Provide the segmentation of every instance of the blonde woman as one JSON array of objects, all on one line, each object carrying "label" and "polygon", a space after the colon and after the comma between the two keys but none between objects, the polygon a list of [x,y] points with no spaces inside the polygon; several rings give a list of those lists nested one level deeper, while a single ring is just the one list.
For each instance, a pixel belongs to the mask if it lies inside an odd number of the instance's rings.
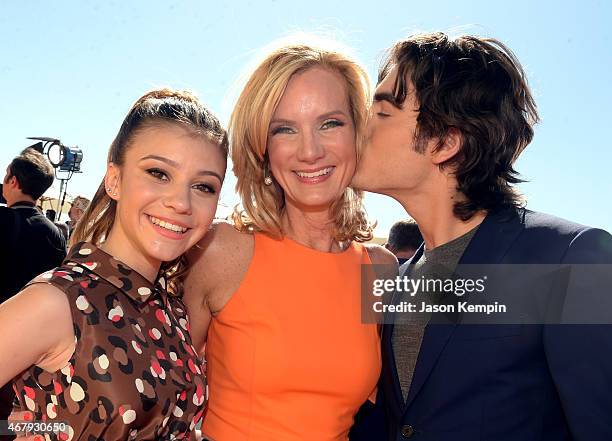
[{"label": "blonde woman", "polygon": [[255,441],[346,440],[358,408],[374,393],[380,370],[379,340],[376,326],[360,322],[360,290],[361,264],[397,262],[394,256],[382,247],[361,244],[372,237],[372,227],[364,213],[361,194],[348,188],[357,162],[366,121],[369,96],[367,73],[344,53],[305,45],[289,45],[271,52],[251,75],[235,106],[229,125],[231,153],[243,208],[234,214],[234,225],[218,224],[190,255],[191,271],[185,283],[185,298],[192,320],[192,334],[197,348],[206,345],[207,369],[210,399],[202,429],[204,436],[214,441],[250,440]]}]

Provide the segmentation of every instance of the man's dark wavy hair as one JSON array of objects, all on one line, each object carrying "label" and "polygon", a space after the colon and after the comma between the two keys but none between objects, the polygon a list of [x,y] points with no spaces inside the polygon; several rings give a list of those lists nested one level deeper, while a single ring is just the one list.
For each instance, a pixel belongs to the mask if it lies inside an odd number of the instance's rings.
[{"label": "man's dark wavy hair", "polygon": [[419,113],[415,142],[416,150],[422,153],[428,140],[438,138],[438,149],[451,129],[461,132],[462,142],[460,152],[441,166],[453,170],[458,183],[457,190],[466,196],[466,200],[455,202],[453,214],[464,221],[469,219],[479,210],[496,211],[509,206],[519,207],[523,200],[513,185],[522,182],[512,164],[533,138],[533,126],[539,119],[535,103],[528,86],[524,71],[513,53],[503,44],[495,39],[466,36],[451,39],[443,33],[415,35],[397,43],[390,49],[379,71],[379,84],[396,65],[398,76],[392,91],[396,106],[401,107],[409,93],[414,91]]},{"label": "man's dark wavy hair", "polygon": [[25,148],[20,155],[13,159],[8,168],[7,180],[15,176],[23,194],[29,195],[33,200],[38,200],[52,184],[54,180],[54,170],[47,157],[32,148]]}]

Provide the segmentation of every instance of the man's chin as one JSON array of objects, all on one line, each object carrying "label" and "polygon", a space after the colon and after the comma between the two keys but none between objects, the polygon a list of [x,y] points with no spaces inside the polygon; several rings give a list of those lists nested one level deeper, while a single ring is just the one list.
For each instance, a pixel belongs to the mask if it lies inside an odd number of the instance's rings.
[{"label": "man's chin", "polygon": [[356,175],[351,182],[350,187],[354,189],[354,190],[383,195],[393,197],[386,190],[380,187],[377,183],[370,180],[365,177],[359,176]]},{"label": "man's chin", "polygon": [[356,190],[377,193],[376,188],[373,184],[367,177],[362,175],[356,174],[353,178],[351,182],[350,187]]},{"label": "man's chin", "polygon": [[350,187],[356,190],[364,191],[368,191],[367,187],[366,182],[364,182],[363,176],[358,171],[353,177],[350,184]]}]

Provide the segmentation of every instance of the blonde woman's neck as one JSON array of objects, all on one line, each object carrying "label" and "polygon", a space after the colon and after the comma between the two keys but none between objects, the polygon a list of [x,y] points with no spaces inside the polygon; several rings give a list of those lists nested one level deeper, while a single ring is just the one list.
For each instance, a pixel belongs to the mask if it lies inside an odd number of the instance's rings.
[{"label": "blonde woman's neck", "polygon": [[330,216],[329,210],[306,212],[296,209],[288,205],[281,218],[281,225],[283,236],[315,250],[325,252],[342,252],[346,245],[335,240],[333,233],[333,221]]}]

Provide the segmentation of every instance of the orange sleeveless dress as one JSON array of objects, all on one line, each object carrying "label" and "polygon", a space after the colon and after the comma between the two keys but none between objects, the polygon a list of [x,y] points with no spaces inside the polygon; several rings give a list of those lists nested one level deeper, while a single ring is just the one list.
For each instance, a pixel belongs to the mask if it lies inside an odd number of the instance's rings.
[{"label": "orange sleeveless dress", "polygon": [[255,234],[254,256],[243,282],[219,314],[213,319],[209,329],[206,350],[209,400],[202,428],[203,435],[214,441],[287,441],[302,440],[319,441],[346,440],[356,412],[375,390],[381,367],[379,341],[375,324],[361,324],[360,299],[361,265],[370,263],[365,247],[354,242],[342,253],[325,253],[311,249],[286,238],[279,241],[262,234]]}]

